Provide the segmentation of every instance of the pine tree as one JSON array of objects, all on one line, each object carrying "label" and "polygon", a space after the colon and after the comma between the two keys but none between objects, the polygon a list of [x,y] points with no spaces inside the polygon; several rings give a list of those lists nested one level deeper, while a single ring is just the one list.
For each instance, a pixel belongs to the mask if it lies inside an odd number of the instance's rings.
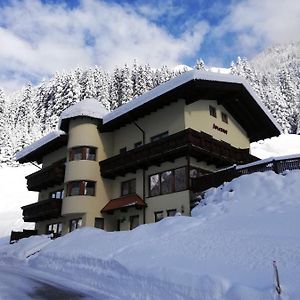
[{"label": "pine tree", "polygon": [[194,68],[194,69],[198,70],[205,71],[207,70],[204,62],[202,59],[198,59],[196,60],[196,64]]}]

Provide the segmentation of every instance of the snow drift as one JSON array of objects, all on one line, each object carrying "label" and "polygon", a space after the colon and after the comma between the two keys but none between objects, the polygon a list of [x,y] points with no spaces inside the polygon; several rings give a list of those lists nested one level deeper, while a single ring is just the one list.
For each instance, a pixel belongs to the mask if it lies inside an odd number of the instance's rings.
[{"label": "snow drift", "polygon": [[[67,277],[112,295],[117,299],[203,299],[239,299],[248,300],[262,299],[267,300],[276,298],[273,280],[272,260],[277,260],[283,290],[282,299],[299,299],[300,291],[300,241],[299,237],[300,219],[300,203],[298,190],[300,185],[300,171],[293,171],[280,175],[270,172],[245,175],[219,188],[210,189],[192,213],[192,217],[175,216],[164,219],[158,223],[140,226],[129,232],[105,232],[97,229],[83,228],[43,246],[40,252],[28,258],[23,258],[30,268]],[[12,251],[16,245],[0,247],[0,254]],[[25,253],[28,257],[28,243]]]}]

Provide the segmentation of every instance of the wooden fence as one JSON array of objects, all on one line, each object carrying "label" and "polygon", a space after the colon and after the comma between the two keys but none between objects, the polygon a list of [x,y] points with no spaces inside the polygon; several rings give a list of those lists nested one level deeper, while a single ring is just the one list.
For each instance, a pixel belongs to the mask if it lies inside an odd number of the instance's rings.
[{"label": "wooden fence", "polygon": [[37,235],[37,230],[28,230],[24,229],[23,231],[12,231],[11,233],[10,240],[10,244],[14,243],[23,238],[26,238],[35,235]]},{"label": "wooden fence", "polygon": [[256,172],[273,171],[278,174],[283,172],[287,170],[293,170],[300,169],[300,156],[296,157],[291,157],[287,158],[273,159],[258,161],[254,163],[238,166],[235,165],[229,168],[213,173],[196,178],[192,178],[192,189],[194,193],[202,192],[212,187],[217,187],[221,185],[225,182],[229,182],[234,179],[242,175],[249,174]]}]

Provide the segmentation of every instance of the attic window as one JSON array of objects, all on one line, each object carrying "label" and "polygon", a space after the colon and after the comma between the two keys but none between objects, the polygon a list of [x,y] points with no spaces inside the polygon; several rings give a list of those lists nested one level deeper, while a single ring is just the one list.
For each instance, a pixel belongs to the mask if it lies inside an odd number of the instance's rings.
[{"label": "attic window", "polygon": [[210,105],[209,104],[209,109],[210,115],[216,118],[217,116],[216,112],[216,108]]},{"label": "attic window", "polygon": [[221,116],[222,118],[222,120],[223,122],[228,124],[228,118],[227,114],[222,112]]}]

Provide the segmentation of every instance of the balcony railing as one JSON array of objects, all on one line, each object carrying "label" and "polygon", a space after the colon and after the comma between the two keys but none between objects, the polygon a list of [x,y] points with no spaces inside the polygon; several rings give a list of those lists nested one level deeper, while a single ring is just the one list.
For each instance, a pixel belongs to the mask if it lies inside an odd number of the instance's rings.
[{"label": "balcony railing", "polygon": [[26,175],[27,182],[27,186],[28,190],[33,191],[41,191],[41,189],[44,189],[52,186],[61,184],[64,182],[65,166],[64,164],[65,160],[62,160],[55,163],[48,167],[42,169],[34,173],[27,176]]},{"label": "balcony railing", "polygon": [[43,221],[49,219],[60,217],[61,215],[62,200],[60,199],[47,199],[49,200],[45,200],[41,201],[28,205],[22,207],[23,213],[23,218],[25,222],[32,222]]},{"label": "balcony railing", "polygon": [[249,149],[239,149],[234,147],[227,143],[216,140],[206,133],[200,132],[191,129],[187,129],[156,141],[107,159],[100,162],[101,175],[105,178],[114,178],[117,176],[121,176],[129,172],[133,172],[141,168],[146,168],[152,165],[156,165],[166,161],[171,161],[178,157],[190,155],[200,161],[204,161],[220,166],[228,166],[234,164],[242,164],[258,160],[249,154]]}]

